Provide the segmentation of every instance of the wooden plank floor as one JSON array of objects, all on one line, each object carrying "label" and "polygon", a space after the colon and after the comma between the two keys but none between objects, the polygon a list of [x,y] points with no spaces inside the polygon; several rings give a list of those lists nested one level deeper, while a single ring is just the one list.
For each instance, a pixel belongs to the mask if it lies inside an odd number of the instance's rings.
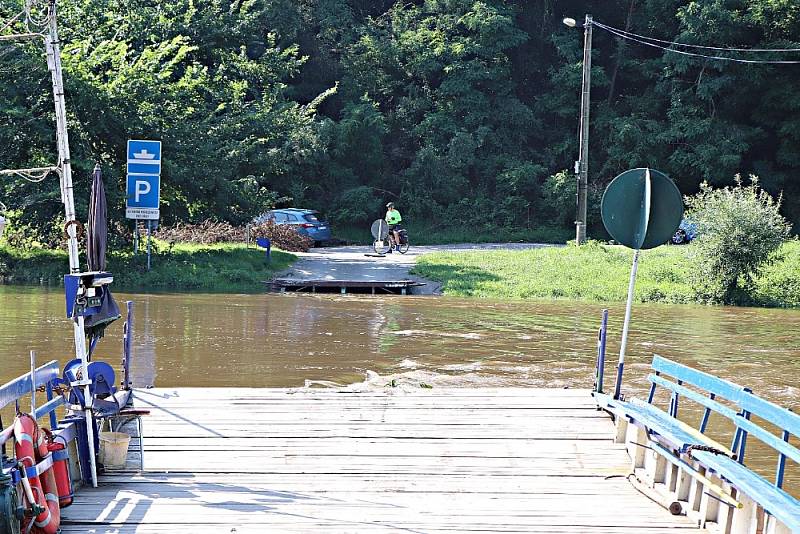
[{"label": "wooden plank floor", "polygon": [[81,488],[72,507],[63,510],[62,532],[114,533],[329,532],[438,532],[662,533],[670,529],[695,530],[692,521],[672,515],[633,489],[626,480],[629,463],[623,447],[612,443],[612,424],[605,413],[597,411],[588,391],[556,389],[437,389],[409,392],[396,389],[359,393],[316,389],[138,389],[136,405],[153,410],[144,423],[146,472],[125,471],[102,475],[99,489]]}]

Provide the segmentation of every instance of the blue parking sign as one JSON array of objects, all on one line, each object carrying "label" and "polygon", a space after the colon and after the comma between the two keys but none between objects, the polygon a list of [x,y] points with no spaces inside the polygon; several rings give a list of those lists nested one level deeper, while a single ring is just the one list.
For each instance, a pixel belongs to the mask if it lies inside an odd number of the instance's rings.
[{"label": "blue parking sign", "polygon": [[127,184],[128,207],[149,208],[159,208],[159,183],[160,181],[158,176],[140,175],[130,175]]},{"label": "blue parking sign", "polygon": [[129,140],[127,148],[127,190],[126,217],[132,219],[159,219],[160,186],[161,160],[161,141]]}]

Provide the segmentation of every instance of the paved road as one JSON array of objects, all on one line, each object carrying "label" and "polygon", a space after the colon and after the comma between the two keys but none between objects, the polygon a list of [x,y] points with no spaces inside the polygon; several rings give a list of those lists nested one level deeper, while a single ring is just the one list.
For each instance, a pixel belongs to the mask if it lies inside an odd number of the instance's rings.
[{"label": "paved road", "polygon": [[438,283],[413,276],[409,272],[419,256],[427,253],[443,251],[502,250],[519,250],[551,246],[533,243],[492,243],[488,244],[469,244],[422,246],[412,247],[407,254],[392,253],[379,258],[369,246],[359,246],[320,248],[313,249],[307,253],[295,253],[300,259],[291,266],[289,270],[280,274],[275,278],[301,280],[341,280],[364,281],[390,281],[415,280],[426,284],[414,290],[414,294],[437,294],[440,288]]}]

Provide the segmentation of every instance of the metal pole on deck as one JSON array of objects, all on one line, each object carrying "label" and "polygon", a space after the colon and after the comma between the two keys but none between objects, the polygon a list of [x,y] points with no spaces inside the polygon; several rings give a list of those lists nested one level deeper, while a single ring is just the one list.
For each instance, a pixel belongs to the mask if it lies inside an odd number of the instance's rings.
[{"label": "metal pole on deck", "polygon": [[[77,223],[74,202],[69,145],[67,128],[62,69],[60,54],[60,44],[58,36],[56,4],[54,0],[50,7],[49,33],[45,38],[48,67],[51,73],[56,119],[56,135],[59,157],[59,165],[61,172],[61,191],[67,225],[69,259],[70,273],[79,273],[80,269],[77,233]],[[74,338],[76,357],[81,360],[81,378],[76,384],[84,387],[85,413],[92,485],[97,488],[94,442],[94,429],[90,390],[89,386],[91,382],[88,378],[86,341],[83,316],[78,316],[74,324]]]},{"label": "metal pole on deck", "polygon": [[36,376],[35,372],[36,366],[36,353],[33,349],[30,352],[31,382],[31,416],[35,418],[36,408]]},{"label": "metal pole on deck", "polygon": [[606,345],[607,335],[608,309],[602,309],[602,315],[601,326],[598,335],[598,353],[596,369],[595,386],[595,391],[602,394],[603,390]]},{"label": "metal pole on deck", "polygon": [[148,219],[147,222],[147,271],[151,270],[151,251],[152,221]]},{"label": "metal pole on deck", "polygon": [[633,261],[629,283],[628,294],[621,344],[615,386],[614,399],[619,399],[621,390],[621,385],[623,373],[626,348],[631,315],[635,284],[636,277],[637,273],[640,250],[636,249],[634,253]]},{"label": "metal pole on deck", "polygon": [[126,321],[124,325],[123,346],[123,381],[121,387],[125,390],[133,389],[130,378],[130,362],[132,346],[134,301],[126,301],[127,312]]}]

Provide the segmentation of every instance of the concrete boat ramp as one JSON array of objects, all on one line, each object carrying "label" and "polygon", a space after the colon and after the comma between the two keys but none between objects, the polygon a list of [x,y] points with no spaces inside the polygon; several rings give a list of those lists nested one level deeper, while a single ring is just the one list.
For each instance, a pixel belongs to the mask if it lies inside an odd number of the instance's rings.
[{"label": "concrete boat ramp", "polygon": [[321,248],[313,249],[307,253],[297,253],[299,260],[287,271],[268,282],[274,291],[333,292],[343,293],[352,292],[379,294],[389,293],[404,294],[435,294],[439,292],[439,284],[408,273],[420,255],[432,252],[445,251],[502,250],[536,248],[544,246],[553,246],[530,243],[502,244],[466,244],[411,247],[406,254],[394,253],[383,255],[376,254],[371,247],[361,246]]},{"label": "concrete boat ramp", "polygon": [[135,391],[137,405],[152,410],[145,422],[145,472],[125,471],[102,474],[98,489],[82,488],[76,503],[62,511],[62,532],[100,533],[341,532],[513,532],[657,534],[672,530],[696,530],[696,522],[673,515],[638,492],[627,480],[631,464],[623,444],[614,444],[614,427],[607,413],[597,410],[589,391],[562,389],[385,389],[374,391],[311,389],[166,388]]}]

